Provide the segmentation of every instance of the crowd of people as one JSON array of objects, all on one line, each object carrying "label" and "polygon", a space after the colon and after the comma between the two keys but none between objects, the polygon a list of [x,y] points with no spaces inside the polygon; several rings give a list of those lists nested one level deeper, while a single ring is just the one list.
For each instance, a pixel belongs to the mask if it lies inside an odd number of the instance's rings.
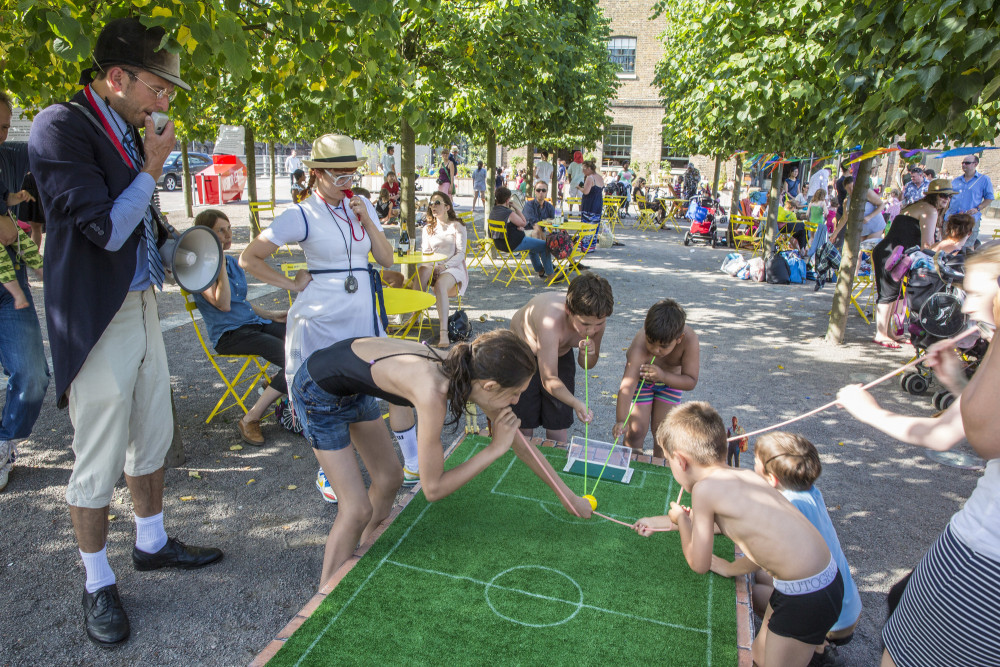
[{"label": "crowd of people", "polygon": [[[382,227],[398,221],[399,184],[392,160],[376,203],[350,187],[363,163],[349,137],[327,133],[313,142],[310,158],[290,166],[297,199],[237,257],[227,255],[216,282],[194,297],[217,352],[261,355],[277,368],[264,392],[237,425],[241,439],[262,445],[260,419],[267,407],[285,394],[319,465],[316,484],[324,498],[340,505],[324,548],[322,586],[389,514],[399,487],[420,481],[429,501],[451,495],[511,449],[576,517],[591,518],[593,503],[573,493],[527,441],[540,428],[548,439],[565,442],[574,422],[590,423],[594,412],[576,394],[577,367],[588,373],[598,364],[615,301],[610,281],[586,269],[563,290],[538,293],[513,314],[509,327],[454,344],[447,335],[449,301],[467,290],[466,229],[453,207],[457,147],[441,153],[437,191],[431,194],[422,230],[422,248],[445,258],[417,266],[416,286],[435,293],[441,338],[430,346],[388,337],[383,291],[395,252]],[[178,55],[162,49],[164,30],[126,17],[105,25],[72,104],[53,104],[36,117],[27,157],[39,193],[0,191],[0,212],[37,199],[44,209],[46,238],[44,258],[45,302],[57,405],[70,411],[74,465],[65,493],[86,578],[82,602],[85,633],[98,645],[111,646],[129,639],[131,628],[107,554],[108,505],[123,472],[133,503],[136,537],[131,559],[136,570],[203,568],[224,557],[218,548],[192,546],[166,534],[163,511],[164,461],[173,433],[168,362],[155,302],[168,273],[158,250],[168,233],[154,198],[155,182],[175,141],[173,122],[157,134],[151,114],[168,110],[178,88],[187,90]],[[673,476],[691,496],[690,507],[672,501],[666,516],[641,518],[632,526],[641,535],[675,529],[690,569],[728,576],[755,573],[754,600],[763,622],[753,645],[754,661],[766,666],[837,664],[836,646],[850,640],[861,612],[860,597],[816,481],[822,472],[817,448],[799,434],[775,432],[756,439],[753,470],[738,469],[728,440],[744,436],[734,417],[730,432],[709,403],[682,400],[700,381],[699,337],[679,302],[661,298],[649,308],[625,355],[613,434],[638,451],[652,430],[655,453],[667,457]],[[994,576],[1000,563],[1000,454],[995,396],[1000,389],[1000,361],[991,348],[970,380],[948,344],[929,350],[927,363],[958,398],[938,419],[921,419],[888,413],[857,385],[840,390],[838,403],[854,417],[911,444],[946,451],[964,438],[987,461],[985,473],[967,503],[898,590],[886,627],[884,665],[989,664],[1000,652],[1000,588]],[[29,435],[50,380],[24,264],[33,263],[30,240],[3,214],[0,231],[12,267],[0,266],[5,287],[0,294],[0,360],[10,376],[0,427],[0,489],[5,486],[16,456],[14,442]],[[900,210],[872,254],[882,258],[892,242],[956,251],[976,236],[978,215],[994,196],[972,155],[955,181],[934,180]],[[499,186],[489,218],[503,224],[494,241],[498,252],[527,252],[540,277],[553,275],[552,261],[537,224],[554,216],[550,189],[564,185],[581,197],[581,211],[600,217],[604,179],[594,163],[579,156],[553,170],[544,152],[534,171],[534,197],[519,206],[509,188]],[[991,338],[1000,311],[1000,246],[991,242],[968,254],[964,309]],[[441,430],[461,419],[468,403],[477,404],[491,420],[491,441],[463,463],[445,470]],[[288,312],[262,310],[248,301],[247,275],[298,295]],[[301,248],[307,267],[289,278],[274,269],[267,259],[285,244]],[[194,221],[215,233],[224,252],[232,247],[232,225],[223,211],[207,208]],[[872,239],[882,237],[884,201],[868,192],[865,224]],[[732,563],[712,555],[714,533],[729,535],[746,557]],[[808,216],[825,219],[825,184],[809,181]],[[10,124],[11,101],[0,95],[0,144]],[[617,178],[635,193],[645,185],[626,165]],[[880,273],[880,307],[899,286]],[[794,171],[785,186],[790,199],[803,196]],[[701,182],[692,164],[680,185],[683,191]],[[486,194],[482,162],[474,175],[475,191]],[[846,173],[835,186],[849,194],[855,183]],[[390,404],[386,426],[377,398]]]}]

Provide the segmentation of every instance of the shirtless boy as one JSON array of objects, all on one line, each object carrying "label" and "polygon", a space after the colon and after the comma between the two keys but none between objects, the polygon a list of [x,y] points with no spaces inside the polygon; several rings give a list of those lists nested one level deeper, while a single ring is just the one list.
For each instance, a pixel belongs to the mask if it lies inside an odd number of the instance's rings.
[{"label": "shirtless boy", "polygon": [[706,402],[689,402],[671,411],[656,433],[666,452],[674,478],[692,495],[690,508],[671,501],[669,515],[639,519],[634,526],[640,535],[649,536],[654,528],[677,526],[684,555],[692,571],[707,574],[712,564],[714,526],[734,541],[746,557],[773,576],[775,587],[752,650],[754,662],[762,667],[806,667],[812,658],[815,646],[823,643],[830,628],[837,622],[843,602],[844,586],[842,577],[821,534],[800,511],[755,472],[726,467],[726,430],[720,415]]},{"label": "shirtless boy", "polygon": [[594,415],[583,402],[575,397],[575,376],[574,351],[578,351],[575,360],[582,368],[591,369],[597,363],[607,319],[613,312],[614,300],[611,287],[607,280],[587,270],[573,279],[565,295],[546,293],[535,297],[514,314],[510,328],[529,345],[538,360],[538,369],[517,404],[513,406],[514,413],[521,421],[521,432],[529,439],[538,425],[546,428],[546,438],[564,443],[575,414],[581,421],[589,422]]},{"label": "shirtless boy", "polygon": [[664,418],[681,400],[682,392],[692,390],[697,385],[700,362],[698,335],[686,324],[686,315],[682,307],[672,299],[662,299],[648,310],[643,330],[638,331],[626,353],[626,365],[618,394],[615,425],[612,434],[617,440],[626,428],[625,444],[641,453],[646,434],[651,428],[654,436],[654,455],[660,457],[666,456],[655,436]]}]

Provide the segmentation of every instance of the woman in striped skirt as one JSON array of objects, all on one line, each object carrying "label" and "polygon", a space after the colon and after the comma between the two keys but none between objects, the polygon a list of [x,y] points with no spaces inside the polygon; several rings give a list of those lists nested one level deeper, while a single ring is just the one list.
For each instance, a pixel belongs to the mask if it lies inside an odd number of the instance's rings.
[{"label": "woman in striped skirt", "polygon": [[[927,365],[933,367],[940,381],[959,397],[939,418],[911,418],[884,410],[858,385],[843,388],[838,395],[839,403],[856,418],[898,439],[939,451],[949,449],[966,437],[975,451],[987,461],[986,470],[964,507],[952,517],[947,527],[916,567],[882,633],[886,648],[882,661],[882,666],[1000,666],[1000,514],[1000,412],[996,408],[996,398],[1000,393],[1000,357],[992,343],[977,372],[968,383],[954,350],[936,346],[928,350]],[[963,310],[983,325],[990,338],[1000,315],[1000,241],[984,245],[966,261],[965,288],[967,295]]]}]

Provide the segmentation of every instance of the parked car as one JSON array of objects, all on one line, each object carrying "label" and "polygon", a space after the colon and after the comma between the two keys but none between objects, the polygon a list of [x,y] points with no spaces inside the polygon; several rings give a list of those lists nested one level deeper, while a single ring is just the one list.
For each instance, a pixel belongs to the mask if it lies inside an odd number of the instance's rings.
[{"label": "parked car", "polygon": [[[166,190],[172,192],[181,188],[183,181],[183,170],[182,155],[180,151],[172,151],[163,165],[163,172],[158,180],[157,185],[162,187]],[[188,152],[189,169],[192,176],[212,164],[212,156],[202,153]]]}]

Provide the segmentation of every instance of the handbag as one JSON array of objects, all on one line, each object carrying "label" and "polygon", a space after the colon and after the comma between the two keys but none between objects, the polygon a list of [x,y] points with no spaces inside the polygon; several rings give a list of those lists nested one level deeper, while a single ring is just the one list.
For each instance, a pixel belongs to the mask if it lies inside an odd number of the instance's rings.
[{"label": "handbag", "polygon": [[558,230],[548,234],[545,240],[546,246],[551,256],[555,259],[563,260],[569,257],[572,252],[573,248],[572,240],[567,232],[563,230]]},{"label": "handbag", "polygon": [[472,333],[472,326],[467,314],[463,309],[455,312],[448,317],[447,324],[449,341],[453,343],[470,340]]}]

